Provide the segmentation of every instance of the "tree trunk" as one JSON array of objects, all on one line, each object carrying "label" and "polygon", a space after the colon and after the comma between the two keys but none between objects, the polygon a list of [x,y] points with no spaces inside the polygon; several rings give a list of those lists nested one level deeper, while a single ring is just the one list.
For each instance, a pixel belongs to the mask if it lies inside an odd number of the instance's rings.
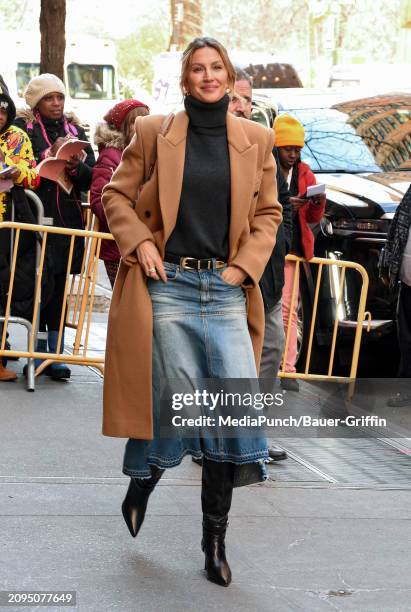
[{"label": "tree trunk", "polygon": [[41,0],[40,22],[41,44],[40,73],[52,73],[64,81],[64,59],[66,42],[65,35],[66,0]]},{"label": "tree trunk", "polygon": [[201,0],[170,0],[170,7],[172,30],[169,46],[169,50],[184,50],[190,41],[194,38],[202,35],[202,7]]}]

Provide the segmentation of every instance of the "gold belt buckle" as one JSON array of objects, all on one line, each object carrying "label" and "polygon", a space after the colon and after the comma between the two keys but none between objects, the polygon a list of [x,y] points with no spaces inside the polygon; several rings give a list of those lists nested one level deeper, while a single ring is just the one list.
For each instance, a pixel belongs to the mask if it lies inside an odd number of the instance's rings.
[{"label": "gold belt buckle", "polygon": [[[184,269],[196,269],[196,267],[195,266],[191,266],[186,262],[189,260],[195,261],[194,260],[194,258],[188,257],[182,257],[180,260],[180,266]],[[197,269],[199,269],[198,266]]]},{"label": "gold belt buckle", "polygon": [[[201,260],[190,257],[182,257],[180,260],[180,266],[184,269],[197,270],[197,271],[201,270]],[[220,269],[225,266],[225,262],[216,259],[214,267],[216,269]],[[207,262],[207,270],[213,269],[213,262],[210,258]],[[191,265],[188,263],[189,261],[196,262],[196,265]]]}]

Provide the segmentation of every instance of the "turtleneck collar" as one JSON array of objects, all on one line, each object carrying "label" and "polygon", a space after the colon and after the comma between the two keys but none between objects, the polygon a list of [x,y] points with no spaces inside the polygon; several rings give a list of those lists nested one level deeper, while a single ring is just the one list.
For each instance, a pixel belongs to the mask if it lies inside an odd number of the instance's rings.
[{"label": "turtleneck collar", "polygon": [[60,128],[64,126],[64,115],[62,115],[62,117],[58,119],[54,119],[46,118],[43,116],[41,116],[41,119],[45,127],[53,129]]},{"label": "turtleneck collar", "polygon": [[190,120],[190,124],[195,127],[209,128],[225,126],[226,122],[226,117],[228,109],[229,99],[228,95],[224,95],[219,101],[212,103],[206,103],[199,100],[190,95],[185,97],[184,102],[185,108]]}]

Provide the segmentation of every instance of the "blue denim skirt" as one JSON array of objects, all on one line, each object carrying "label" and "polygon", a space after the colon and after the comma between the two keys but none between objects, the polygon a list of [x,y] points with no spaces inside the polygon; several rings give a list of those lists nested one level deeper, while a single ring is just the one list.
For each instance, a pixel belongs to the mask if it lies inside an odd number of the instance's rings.
[{"label": "blue denim skirt", "polygon": [[239,465],[258,463],[262,481],[266,478],[264,460],[268,460],[268,445],[265,435],[231,437],[227,438],[202,436],[199,427],[197,435],[187,438],[183,435],[170,438],[160,437],[160,380],[171,379],[185,380],[219,378],[257,378],[253,349],[247,323],[245,291],[240,287],[229,285],[220,277],[225,268],[195,271],[182,269],[179,265],[164,262],[168,283],[148,279],[148,289],[152,300],[153,314],[153,404],[154,440],[129,439],[126,446],[122,473],[139,478],[151,477],[149,463],[163,469],[180,465],[185,455],[204,456],[211,460],[222,462],[226,461]]}]

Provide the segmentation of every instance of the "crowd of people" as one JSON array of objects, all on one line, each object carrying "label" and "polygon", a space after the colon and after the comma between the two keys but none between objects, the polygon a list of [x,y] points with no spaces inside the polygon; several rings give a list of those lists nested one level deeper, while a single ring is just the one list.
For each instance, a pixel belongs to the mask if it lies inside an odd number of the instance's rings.
[{"label": "crowd of people", "polygon": [[[202,465],[203,549],[208,580],[227,587],[232,577],[225,553],[225,535],[234,486],[266,479],[265,461],[287,459],[283,448],[268,445],[262,431],[253,437],[210,438],[201,436],[168,438],[160,437],[160,379],[261,378],[270,380],[274,389],[282,358],[285,372],[296,372],[297,344],[297,301],[291,304],[297,264],[284,258],[289,253],[309,259],[315,254],[312,224],[318,224],[325,211],[325,194],[307,198],[307,188],[315,183],[314,173],[300,158],[304,143],[304,126],[292,115],[279,114],[270,130],[252,121],[252,82],[248,74],[234,68],[223,45],[212,38],[196,38],[183,53],[181,77],[184,110],[167,117],[150,115],[148,106],[134,98],[119,102],[105,116],[94,135],[99,157],[96,161],[92,147],[66,161],[65,172],[73,187],[69,194],[54,181],[37,176],[36,164],[54,154],[67,138],[87,139],[78,118],[64,110],[65,86],[56,76],[45,73],[31,79],[24,94],[28,109],[17,112],[3,80],[0,84],[0,151],[3,170],[0,179],[0,221],[9,218],[25,187],[37,191],[46,214],[58,227],[83,228],[82,193],[90,191],[90,203],[103,231],[111,231],[116,241],[102,244],[101,253],[113,291],[108,326],[104,388],[104,435],[128,438],[122,471],[131,479],[121,510],[132,537],[137,536],[144,519],[148,498],[166,469],[178,465],[187,454]],[[69,237],[50,235],[47,247],[50,270],[41,310],[38,352],[63,352],[64,340],[57,346],[69,252]],[[400,319],[403,329],[403,372],[410,374],[409,266],[401,270]],[[411,257],[409,196],[402,208],[400,241],[405,262]],[[4,309],[10,251],[3,240],[0,246],[0,307]],[[70,378],[70,369],[60,361],[46,368],[45,374],[57,380]],[[79,273],[84,249],[83,241],[76,239],[70,273]],[[0,361],[0,381],[12,381],[17,375]],[[390,260],[393,283],[399,275],[398,248]],[[299,391],[297,379],[283,378],[283,390]],[[30,207],[22,206],[16,219],[24,221]],[[288,350],[283,354],[288,327]]]}]

